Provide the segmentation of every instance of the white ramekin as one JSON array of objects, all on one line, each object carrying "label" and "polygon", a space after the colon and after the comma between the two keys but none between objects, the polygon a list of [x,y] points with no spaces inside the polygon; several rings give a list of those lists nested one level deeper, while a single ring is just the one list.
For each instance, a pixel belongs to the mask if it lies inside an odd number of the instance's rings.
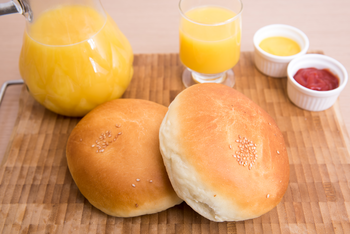
[{"label": "white ramekin", "polygon": [[[272,24],[264,27],[260,29],[255,33],[253,38],[254,50],[254,61],[257,68],[259,70],[266,75],[277,78],[287,76],[287,67],[289,62],[295,58],[300,56],[306,54],[309,47],[309,41],[306,35],[300,30],[294,27],[288,25],[278,24]],[[261,49],[259,45],[264,38],[278,36],[290,38],[299,44],[301,51],[297,54],[290,56],[278,56],[270,54]]]},{"label": "white ramekin", "polygon": [[[299,57],[291,61],[288,66],[287,70],[288,76],[287,87],[287,91],[289,99],[297,106],[303,109],[311,111],[320,111],[325,110],[331,107],[336,101],[341,92],[344,88],[347,83],[348,79],[348,75],[346,70],[342,64],[336,60],[330,57],[324,55],[316,54],[308,54]],[[333,90],[325,91],[317,91],[309,89],[301,85],[293,78],[297,71],[302,68],[309,68],[312,67],[319,69],[323,69],[327,68],[331,72],[339,78],[339,87]]]}]

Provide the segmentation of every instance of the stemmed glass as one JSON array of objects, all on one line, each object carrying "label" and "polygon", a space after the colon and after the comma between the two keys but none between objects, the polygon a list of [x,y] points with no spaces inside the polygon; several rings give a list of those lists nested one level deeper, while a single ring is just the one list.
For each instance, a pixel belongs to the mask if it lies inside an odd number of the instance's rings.
[{"label": "stemmed glass", "polygon": [[221,83],[233,88],[235,82],[235,78],[232,69],[237,63],[240,56],[241,34],[241,18],[243,6],[241,0],[180,0],[179,7],[181,18],[179,31],[180,47],[180,60],[186,68],[183,73],[182,78],[185,88],[197,83]]}]

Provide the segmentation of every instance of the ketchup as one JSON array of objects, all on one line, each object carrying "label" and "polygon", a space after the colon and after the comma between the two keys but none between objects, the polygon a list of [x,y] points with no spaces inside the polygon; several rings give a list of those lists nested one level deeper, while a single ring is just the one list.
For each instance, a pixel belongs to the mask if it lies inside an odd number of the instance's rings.
[{"label": "ketchup", "polygon": [[339,85],[339,79],[327,69],[307,68],[303,68],[305,69],[299,69],[297,73],[294,75],[294,79],[301,85],[312,90],[323,91],[332,90],[338,87]]}]

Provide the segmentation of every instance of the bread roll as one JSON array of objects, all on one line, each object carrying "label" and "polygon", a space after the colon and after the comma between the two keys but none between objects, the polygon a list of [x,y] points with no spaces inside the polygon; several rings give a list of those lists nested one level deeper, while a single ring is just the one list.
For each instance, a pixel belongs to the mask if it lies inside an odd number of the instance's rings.
[{"label": "bread roll", "polygon": [[122,217],[130,217],[159,212],[182,202],[173,189],[167,175],[159,149],[159,127],[167,111],[166,107],[149,101],[128,99],[118,99],[98,106],[84,117],[73,130],[68,140],[66,151],[68,166],[72,176],[80,191],[93,206],[110,215]]},{"label": "bread roll", "polygon": [[171,104],[160,128],[160,147],[164,162],[171,182],[177,194],[181,198],[196,211],[203,216],[213,221],[238,221],[258,217],[274,208],[281,200],[287,188],[289,179],[289,165],[287,153],[283,137],[274,120],[261,108],[245,96],[231,88],[218,84],[198,84],[188,88],[179,94]]}]

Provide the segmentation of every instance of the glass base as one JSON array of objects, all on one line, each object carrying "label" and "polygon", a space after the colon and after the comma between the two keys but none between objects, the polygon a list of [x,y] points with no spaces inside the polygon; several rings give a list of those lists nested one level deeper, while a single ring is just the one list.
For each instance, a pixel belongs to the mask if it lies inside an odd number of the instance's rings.
[{"label": "glass base", "polygon": [[218,83],[223,84],[227,86],[232,87],[235,85],[235,78],[234,73],[231,68],[227,71],[221,73],[215,74],[204,74],[195,72],[187,68],[186,68],[183,73],[182,78],[183,84],[184,84],[186,88],[191,86],[195,84],[204,83]]}]

